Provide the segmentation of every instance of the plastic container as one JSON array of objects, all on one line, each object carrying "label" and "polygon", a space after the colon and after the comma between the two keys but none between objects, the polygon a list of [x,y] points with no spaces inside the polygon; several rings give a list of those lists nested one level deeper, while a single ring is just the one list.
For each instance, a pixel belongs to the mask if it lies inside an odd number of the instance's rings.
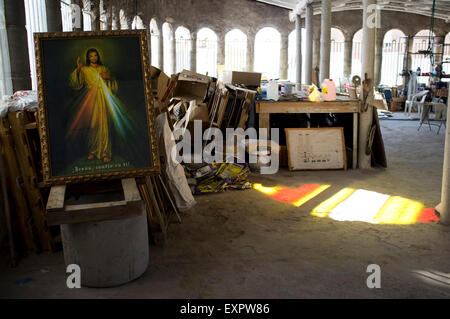
[{"label": "plastic container", "polygon": [[324,94],[324,101],[336,101],[336,87],[335,82],[331,79],[325,79],[322,85],[322,91]]},{"label": "plastic container", "polygon": [[279,98],[279,93],[278,82],[274,80],[270,80],[267,86],[267,98],[269,99],[276,100],[276,102]]},{"label": "plastic container", "polygon": [[280,88],[280,95],[285,96],[294,94],[293,93],[293,88],[295,85],[295,84],[288,82],[283,82],[279,84]]}]

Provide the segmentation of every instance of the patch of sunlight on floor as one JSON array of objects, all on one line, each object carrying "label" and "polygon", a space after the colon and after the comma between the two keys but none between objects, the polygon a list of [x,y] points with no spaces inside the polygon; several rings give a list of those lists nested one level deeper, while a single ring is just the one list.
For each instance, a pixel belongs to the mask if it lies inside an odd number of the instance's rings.
[{"label": "patch of sunlight on floor", "polygon": [[267,195],[271,198],[278,201],[291,204],[297,207],[301,206],[331,186],[329,185],[306,184],[296,188],[291,188],[276,186],[278,187],[265,187],[261,184],[254,184],[253,188]]},{"label": "patch of sunlight on floor", "polygon": [[426,223],[436,222],[440,219],[434,213],[433,209],[425,208],[422,203],[399,196],[392,196],[371,191],[365,190],[357,190],[350,188],[344,188],[334,195],[320,204],[312,210],[311,215],[323,218],[328,217],[338,221],[357,221],[375,224],[385,224],[408,225],[419,222]]}]

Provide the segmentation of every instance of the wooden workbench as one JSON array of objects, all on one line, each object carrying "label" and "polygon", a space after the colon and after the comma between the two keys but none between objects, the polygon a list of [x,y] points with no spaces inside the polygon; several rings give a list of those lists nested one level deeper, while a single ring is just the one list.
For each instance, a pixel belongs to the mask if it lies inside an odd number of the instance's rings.
[{"label": "wooden workbench", "polygon": [[360,100],[346,100],[344,101],[322,102],[298,101],[256,101],[256,111],[259,115],[259,128],[268,128],[268,136],[270,136],[270,114],[288,114],[322,113],[326,114],[331,113],[353,113],[353,168],[357,168],[357,162],[358,154],[357,150],[358,142],[358,116],[360,108]]}]

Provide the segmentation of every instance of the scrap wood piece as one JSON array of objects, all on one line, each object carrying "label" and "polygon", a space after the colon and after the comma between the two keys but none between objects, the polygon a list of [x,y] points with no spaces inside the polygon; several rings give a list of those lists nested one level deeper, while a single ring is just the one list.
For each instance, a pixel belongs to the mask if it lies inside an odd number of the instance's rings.
[{"label": "scrap wood piece", "polygon": [[221,100],[218,111],[217,117],[217,121],[215,121],[217,127],[219,128],[222,126],[222,122],[224,117],[225,112],[228,102],[230,94],[227,89],[225,91],[221,99]]},{"label": "scrap wood piece", "polygon": [[[169,200],[174,213],[175,213],[178,219],[179,223],[181,223],[181,218],[179,214],[179,212],[175,204],[175,202],[173,198],[172,199],[172,195],[169,191],[166,185],[165,179],[163,176],[159,175],[158,176],[159,178],[162,186],[168,199]],[[168,220],[170,221],[170,216],[169,216]],[[168,213],[170,214],[170,212]]]},{"label": "scrap wood piece", "polygon": [[239,121],[238,128],[243,128],[243,129],[247,128],[245,126],[247,122],[248,118],[248,116],[252,102],[255,98],[256,96],[256,92],[252,91],[247,91],[246,94],[244,102],[242,108],[241,116]]},{"label": "scrap wood piece", "polygon": [[33,219],[34,223],[37,227],[40,244],[42,249],[47,250],[56,251],[55,241],[46,222],[46,216],[43,197],[39,188],[36,163],[33,160],[33,156],[31,152],[31,144],[25,129],[24,126],[29,121],[22,110],[19,112],[10,112],[8,115],[8,119],[11,126],[11,130],[15,146],[16,154],[17,158],[20,158],[19,165],[27,198]]},{"label": "scrap wood piece", "polygon": [[3,200],[4,208],[3,206],[6,223],[8,233],[9,243],[11,262],[12,267],[15,267],[16,263],[16,254],[14,241],[12,227],[12,222],[11,218],[9,202],[7,193],[6,174],[2,156],[3,150],[2,144],[0,144],[0,187],[1,193],[0,195]]},{"label": "scrap wood piece", "polygon": [[179,222],[181,222],[181,219],[178,214],[176,206],[173,203],[160,175],[158,177],[152,176],[153,185],[157,196],[162,208],[161,207],[162,216],[164,220],[164,226],[167,234],[171,219],[173,211],[178,215]]},{"label": "scrap wood piece", "polygon": [[159,219],[158,218],[155,211],[154,210],[150,196],[149,191],[145,183],[139,183],[138,186],[141,196],[145,203],[147,218],[148,225],[151,232],[154,232],[160,229]]},{"label": "scrap wood piece", "polygon": [[160,204],[159,204],[155,194],[155,190],[152,179],[148,176],[146,177],[145,178],[145,184],[148,190],[148,195],[149,193],[151,203],[151,207],[152,207],[154,212],[155,212],[159,222],[160,228],[163,234],[164,240],[165,242],[167,239],[166,225],[164,218],[160,209]]},{"label": "scrap wood piece", "polygon": [[378,113],[376,108],[373,108],[373,116],[375,128],[375,132],[373,141],[371,147],[371,151],[372,165],[379,165],[385,168],[387,168],[387,161],[384,143],[381,131],[380,124],[378,117]]},{"label": "scrap wood piece", "polygon": [[24,194],[25,193],[21,186],[22,177],[20,171],[18,162],[15,151],[15,148],[10,129],[10,125],[7,117],[0,119],[0,142],[3,146],[3,152],[8,188],[11,192],[17,217],[26,249],[39,250],[37,234],[37,230],[33,229],[32,217],[26,203],[26,198]]}]

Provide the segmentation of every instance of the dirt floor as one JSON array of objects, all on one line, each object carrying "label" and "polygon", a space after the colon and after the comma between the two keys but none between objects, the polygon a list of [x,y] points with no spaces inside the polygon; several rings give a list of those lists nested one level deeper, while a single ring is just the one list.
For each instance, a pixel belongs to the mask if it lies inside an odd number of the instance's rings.
[{"label": "dirt floor", "polygon": [[[293,172],[283,169],[276,175],[252,175],[250,181],[267,187],[282,186],[293,188],[306,184],[326,184],[332,186],[300,207],[277,201],[256,190],[236,191],[196,197],[198,204],[189,212],[182,216],[182,224],[173,223],[169,230],[169,240],[165,246],[150,246],[150,266],[142,277],[121,287],[104,289],[67,289],[65,267],[62,253],[33,255],[23,258],[17,268],[10,268],[4,258],[0,266],[0,297],[27,298],[450,298],[450,227],[437,223],[418,223],[410,225],[375,224],[351,221],[340,221],[312,216],[311,211],[319,204],[346,186],[390,195],[399,196],[423,203],[427,207],[434,208],[440,201],[445,132],[443,127],[438,136],[436,125],[431,130],[426,126],[417,132],[418,122],[408,120],[398,112],[394,119],[380,120],[386,149],[389,167],[385,169]],[[381,289],[369,289],[366,284],[368,267],[371,263],[381,266]],[[362,202],[361,211],[369,204]]]}]

